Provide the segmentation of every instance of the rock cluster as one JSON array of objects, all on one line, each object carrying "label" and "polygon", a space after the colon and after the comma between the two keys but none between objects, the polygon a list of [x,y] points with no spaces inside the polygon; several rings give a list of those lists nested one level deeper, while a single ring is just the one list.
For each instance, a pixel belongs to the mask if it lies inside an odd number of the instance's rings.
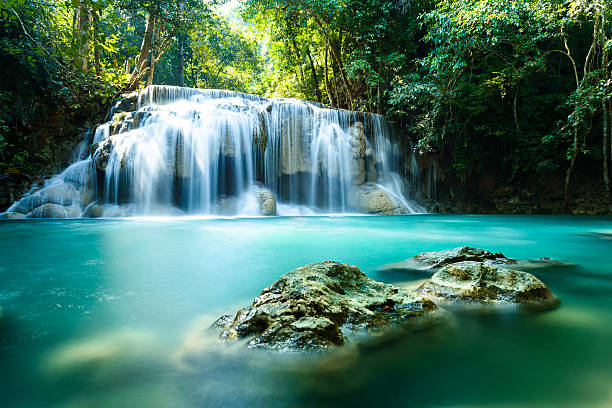
[{"label": "rock cluster", "polygon": [[250,347],[262,347],[280,350],[318,350],[345,344],[351,333],[357,330],[370,330],[391,325],[397,325],[423,317],[439,309],[432,301],[415,293],[369,279],[357,267],[331,261],[307,265],[289,272],[263,291],[253,302],[251,307],[239,310],[235,316],[223,316],[213,325],[223,330],[220,336],[223,340],[234,340],[245,339]]},{"label": "rock cluster", "polygon": [[251,349],[260,347],[285,351],[308,350],[321,350],[344,345],[355,333],[411,323],[433,321],[427,318],[441,314],[436,302],[445,305],[451,303],[478,305],[501,304],[535,306],[541,309],[554,307],[560,303],[543,282],[529,273],[508,268],[517,264],[515,260],[507,258],[502,254],[469,247],[461,247],[443,251],[423,253],[414,258],[438,270],[433,276],[414,291],[374,281],[366,277],[357,267],[331,261],[307,265],[290,271],[256,297],[250,307],[239,310],[235,315],[223,315],[212,326],[221,332],[219,336],[223,341],[244,340]]}]

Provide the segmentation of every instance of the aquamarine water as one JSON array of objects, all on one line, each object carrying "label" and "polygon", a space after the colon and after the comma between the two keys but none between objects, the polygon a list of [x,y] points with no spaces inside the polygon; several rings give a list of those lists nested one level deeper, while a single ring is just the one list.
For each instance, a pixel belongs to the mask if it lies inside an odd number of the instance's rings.
[{"label": "aquamarine water", "polygon": [[[71,220],[7,221],[0,223],[0,400],[3,407],[133,407],[406,406],[429,407],[612,407],[612,262],[612,218],[537,216],[424,216],[210,219]],[[548,257],[571,262],[576,265],[534,272],[563,301],[559,310],[540,314],[462,312],[453,323],[420,333],[396,333],[319,359],[257,352],[217,345],[213,338],[196,335],[220,314],[235,312],[288,270],[308,263],[331,259],[357,265],[372,279],[402,285],[428,277],[421,274],[376,271],[382,265],[406,259],[422,251],[440,250],[466,244],[500,252],[517,259]]]}]

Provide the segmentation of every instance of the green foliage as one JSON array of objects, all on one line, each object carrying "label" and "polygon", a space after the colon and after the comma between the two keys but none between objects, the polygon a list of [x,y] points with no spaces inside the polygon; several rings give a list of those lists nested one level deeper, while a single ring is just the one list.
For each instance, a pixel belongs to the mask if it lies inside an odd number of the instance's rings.
[{"label": "green foliage", "polygon": [[[218,11],[224,0],[47,0],[43,2],[0,0],[0,52],[3,59],[0,93],[0,164],[5,166],[44,159],[43,144],[34,137],[42,122],[59,112],[69,121],[83,112],[109,104],[119,92],[151,83],[237,90],[273,96],[303,98],[343,108],[382,113],[399,124],[405,137],[414,138],[416,148],[421,154],[437,153],[451,159],[451,175],[465,182],[486,168],[509,177],[532,174],[544,175],[567,167],[567,159],[574,161],[577,156],[600,160],[602,102],[612,97],[611,65],[603,57],[612,53],[612,5],[606,0],[442,0],[438,1],[366,0],[242,0],[239,12],[222,15]],[[147,26],[154,24],[147,46]]]}]

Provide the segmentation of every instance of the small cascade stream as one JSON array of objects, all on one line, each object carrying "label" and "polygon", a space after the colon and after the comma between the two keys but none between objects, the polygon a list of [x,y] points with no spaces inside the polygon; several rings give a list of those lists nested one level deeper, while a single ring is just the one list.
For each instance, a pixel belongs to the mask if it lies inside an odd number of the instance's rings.
[{"label": "small cascade stream", "polygon": [[[36,187],[6,212],[16,217],[97,217],[167,215],[299,215],[343,213],[402,214],[425,212],[424,208],[409,198],[413,180],[418,180],[418,168],[412,155],[402,167],[409,170],[401,174],[399,149],[390,124],[380,115],[332,109],[319,104],[291,99],[275,99],[228,91],[192,89],[163,86],[151,86],[139,92],[123,96],[113,107],[110,121],[84,136],[86,140],[79,145],[76,163],[41,187]],[[90,142],[92,154],[87,153]]]}]

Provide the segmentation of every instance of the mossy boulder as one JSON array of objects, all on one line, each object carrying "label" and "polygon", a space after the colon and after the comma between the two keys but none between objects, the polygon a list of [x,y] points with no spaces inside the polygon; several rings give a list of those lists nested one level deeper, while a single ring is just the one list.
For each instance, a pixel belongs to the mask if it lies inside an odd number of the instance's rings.
[{"label": "mossy boulder", "polygon": [[555,306],[558,301],[544,283],[533,275],[526,272],[510,269],[485,262],[463,261],[444,266],[416,291],[423,296],[429,297],[436,301],[490,303],[527,304],[547,305]]},{"label": "mossy boulder", "polygon": [[413,292],[369,279],[357,267],[331,261],[311,264],[290,271],[263,291],[254,300],[250,307],[239,310],[235,316],[223,316],[212,326],[221,329],[220,339],[230,341],[244,339],[250,348],[266,348],[285,351],[322,350],[344,345],[356,333],[418,321],[438,310],[437,306],[429,299]]}]

